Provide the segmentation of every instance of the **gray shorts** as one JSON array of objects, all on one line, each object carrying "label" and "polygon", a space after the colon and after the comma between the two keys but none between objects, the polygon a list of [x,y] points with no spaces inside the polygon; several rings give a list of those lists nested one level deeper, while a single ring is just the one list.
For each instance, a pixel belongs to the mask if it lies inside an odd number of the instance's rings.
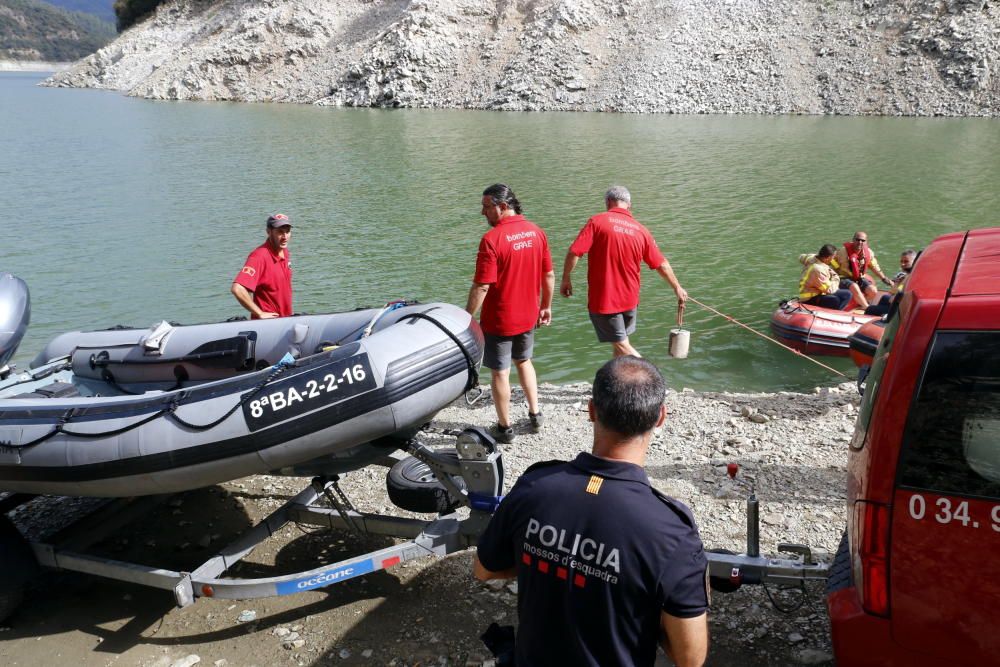
[{"label": "gray shorts", "polygon": [[498,371],[510,368],[512,360],[521,361],[531,359],[533,353],[534,335],[534,329],[527,332],[512,336],[499,336],[484,332],[484,351],[483,366]]},{"label": "gray shorts", "polygon": [[608,343],[621,342],[636,331],[636,308],[624,312],[613,314],[605,314],[589,313],[590,317],[599,341]]}]

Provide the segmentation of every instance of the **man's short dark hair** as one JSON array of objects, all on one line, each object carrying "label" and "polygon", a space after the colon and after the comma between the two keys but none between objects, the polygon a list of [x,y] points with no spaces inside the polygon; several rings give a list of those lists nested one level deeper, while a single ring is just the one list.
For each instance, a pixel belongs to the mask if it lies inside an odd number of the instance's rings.
[{"label": "man's short dark hair", "polygon": [[659,417],[666,386],[662,375],[655,365],[644,359],[631,356],[615,357],[599,369],[594,380],[592,397],[597,419],[605,427],[621,435],[630,437],[650,431],[654,428]]},{"label": "man's short dark hair", "polygon": [[836,247],[831,244],[824,244],[816,255],[820,258],[830,257],[836,255]]}]

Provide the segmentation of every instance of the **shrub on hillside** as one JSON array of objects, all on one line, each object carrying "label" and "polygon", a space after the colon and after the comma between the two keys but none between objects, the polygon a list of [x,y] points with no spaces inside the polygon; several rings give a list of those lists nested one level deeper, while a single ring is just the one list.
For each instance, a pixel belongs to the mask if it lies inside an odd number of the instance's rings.
[{"label": "shrub on hillside", "polygon": [[99,49],[114,37],[114,27],[92,15],[65,11],[38,0],[0,0],[0,59],[29,60],[40,60],[60,62],[74,61]]},{"label": "shrub on hillside", "polygon": [[120,33],[130,27],[154,11],[156,8],[166,0],[115,0],[114,5],[114,9],[117,19],[117,28]]}]

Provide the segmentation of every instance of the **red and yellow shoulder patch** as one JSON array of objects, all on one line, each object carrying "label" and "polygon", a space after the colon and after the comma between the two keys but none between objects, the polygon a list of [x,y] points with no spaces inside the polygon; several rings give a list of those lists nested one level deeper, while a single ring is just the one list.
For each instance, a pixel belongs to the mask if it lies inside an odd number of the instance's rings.
[{"label": "red and yellow shoulder patch", "polygon": [[596,495],[600,492],[604,479],[596,475],[592,475],[589,480],[588,484],[586,488],[586,492]]}]

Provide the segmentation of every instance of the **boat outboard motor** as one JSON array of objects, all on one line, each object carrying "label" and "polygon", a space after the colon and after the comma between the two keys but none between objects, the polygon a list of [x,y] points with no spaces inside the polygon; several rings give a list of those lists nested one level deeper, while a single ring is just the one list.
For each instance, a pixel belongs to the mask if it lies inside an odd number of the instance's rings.
[{"label": "boat outboard motor", "polygon": [[11,369],[7,363],[16,351],[30,321],[30,297],[28,288],[25,282],[12,274],[0,272],[0,381],[10,374]]}]

